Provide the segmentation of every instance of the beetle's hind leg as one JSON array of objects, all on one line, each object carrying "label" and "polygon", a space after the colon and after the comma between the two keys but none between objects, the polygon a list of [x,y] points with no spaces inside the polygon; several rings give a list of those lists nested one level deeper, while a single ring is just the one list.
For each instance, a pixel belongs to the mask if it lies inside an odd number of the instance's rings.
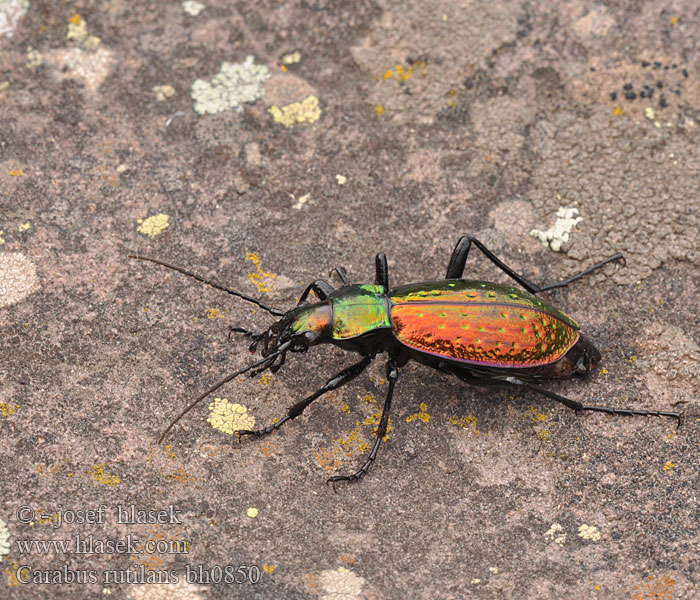
[{"label": "beetle's hind leg", "polygon": [[622,416],[645,416],[668,417],[677,419],[679,425],[680,425],[682,414],[678,412],[636,409],[630,408],[618,408],[594,405],[586,405],[559,395],[545,389],[516,379],[512,379],[512,383],[523,386],[527,389],[531,390],[555,400],[577,411],[586,411],[603,412],[611,415]]},{"label": "beetle's hind leg", "polygon": [[387,431],[392,398],[395,385],[398,378],[398,368],[393,360],[389,359],[387,366],[387,378],[389,382],[389,387],[383,408],[379,425],[376,432],[376,439],[367,460],[359,470],[353,474],[346,476],[335,476],[328,479],[327,482],[332,484],[335,491],[335,483],[339,481],[357,481],[365,475],[376,458],[380,444],[385,436]]},{"label": "beetle's hind leg", "polygon": [[237,431],[239,438],[243,436],[250,436],[261,437],[267,435],[280,428],[284,423],[297,417],[316,399],[327,392],[334,390],[349,382],[363,372],[374,357],[372,356],[365,356],[361,361],[345,369],[330,379],[323,387],[306,398],[298,402],[289,408],[287,415],[269,427],[257,430],[241,430]]},{"label": "beetle's hind leg", "polygon": [[625,262],[624,256],[620,253],[617,254],[602,261],[567,279],[553,284],[544,285],[539,288],[539,292],[557,288],[564,287],[573,282],[578,280],[591,273],[599,269],[605,265],[614,261],[620,260]]},{"label": "beetle's hind leg", "polygon": [[447,270],[446,279],[458,279],[462,277],[470,248],[472,243],[477,246],[488,259],[501,270],[517,282],[528,291],[534,294],[547,290],[564,287],[611,262],[624,259],[623,255],[619,253],[586,269],[579,273],[561,282],[540,286],[530,281],[506,265],[482,243],[474,237],[463,236],[454,248]]}]

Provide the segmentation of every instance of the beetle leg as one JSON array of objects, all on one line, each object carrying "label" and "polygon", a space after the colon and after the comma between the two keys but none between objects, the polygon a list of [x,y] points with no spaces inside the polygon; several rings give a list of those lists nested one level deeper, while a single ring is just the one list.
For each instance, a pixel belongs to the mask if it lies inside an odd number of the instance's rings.
[{"label": "beetle leg", "polygon": [[579,402],[564,397],[534,385],[517,380],[518,384],[522,385],[526,388],[558,401],[572,409],[579,411],[585,410],[599,412],[603,412],[611,415],[624,416],[651,416],[676,418],[679,426],[681,421],[681,413],[677,412],[650,410],[635,409],[631,408],[618,408],[594,405],[585,405]]},{"label": "beetle leg", "polygon": [[499,259],[483,244],[475,238],[467,236],[463,236],[458,242],[453,251],[447,270],[446,279],[461,279],[463,274],[469,251],[472,243],[476,245],[489,260],[505,273],[516,281],[528,291],[534,294],[542,290],[541,288],[517,273],[505,264]]},{"label": "beetle leg", "polygon": [[357,481],[367,473],[370,467],[375,460],[380,445],[386,434],[394,387],[398,378],[398,369],[394,361],[390,358],[387,364],[387,378],[389,382],[389,387],[383,409],[379,425],[376,432],[376,438],[373,446],[368,458],[361,468],[353,474],[348,476],[335,476],[328,479],[327,482],[332,484],[335,492],[335,483],[339,481]]},{"label": "beetle leg", "polygon": [[624,256],[620,253],[598,263],[563,281],[542,286],[538,286],[513,270],[501,261],[477,239],[467,236],[463,236],[456,245],[450,260],[447,271],[446,279],[460,279],[463,274],[471,243],[475,244],[489,260],[528,291],[534,294],[547,290],[564,287],[611,262],[618,260],[624,260]]},{"label": "beetle leg", "polygon": [[577,280],[611,262],[618,260],[625,261],[624,256],[620,253],[618,253],[613,256],[598,263],[571,277],[563,281],[557,283],[541,286],[538,291],[543,291],[567,286],[570,283]]},{"label": "beetle leg", "polygon": [[375,259],[376,273],[375,281],[376,285],[383,286],[388,292],[389,288],[389,284],[388,267],[386,256],[384,253],[377,254]]},{"label": "beetle leg", "polygon": [[329,295],[335,291],[333,287],[324,280],[316,280],[308,285],[302,294],[297,305],[298,306],[305,302],[310,292],[313,291],[320,300],[324,301]]},{"label": "beetle leg", "polygon": [[347,272],[345,268],[341,266],[336,266],[331,272],[331,274],[335,271],[341,280],[344,286],[345,285],[349,285],[349,281],[347,277]]},{"label": "beetle leg", "polygon": [[278,429],[286,422],[299,416],[312,402],[325,393],[336,389],[347,383],[364,371],[374,357],[372,354],[364,357],[361,361],[345,369],[330,379],[323,387],[306,398],[298,402],[289,408],[287,415],[269,427],[257,430],[241,430],[237,431],[238,437],[249,435],[260,437],[267,435]]}]

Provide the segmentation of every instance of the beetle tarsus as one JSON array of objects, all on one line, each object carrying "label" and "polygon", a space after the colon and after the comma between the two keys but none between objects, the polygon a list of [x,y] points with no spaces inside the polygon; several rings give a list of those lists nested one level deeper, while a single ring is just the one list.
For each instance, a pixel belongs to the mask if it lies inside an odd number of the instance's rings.
[{"label": "beetle tarsus", "polygon": [[370,467],[376,459],[379,447],[387,431],[392,398],[395,385],[398,378],[398,369],[394,361],[390,358],[387,364],[387,378],[389,382],[389,387],[382,411],[379,425],[376,432],[376,437],[371,451],[366,461],[358,471],[350,475],[344,476],[335,476],[328,479],[326,484],[330,483],[336,492],[335,483],[339,481],[346,481],[350,482],[360,480],[368,471]]},{"label": "beetle tarsus", "polygon": [[589,274],[601,268],[607,264],[620,259],[625,267],[626,261],[622,253],[617,253],[611,257],[593,265],[581,272],[563,281],[556,283],[543,286],[537,291],[540,292],[567,286],[569,284],[580,279]]},{"label": "beetle tarsus", "polygon": [[577,401],[561,396],[543,388],[524,382],[518,383],[531,390],[553,399],[578,412],[586,411],[599,412],[603,412],[612,416],[643,416],[666,417],[678,419],[678,427],[680,424],[682,414],[678,412],[651,410],[628,408],[619,408],[595,405],[585,405]]}]

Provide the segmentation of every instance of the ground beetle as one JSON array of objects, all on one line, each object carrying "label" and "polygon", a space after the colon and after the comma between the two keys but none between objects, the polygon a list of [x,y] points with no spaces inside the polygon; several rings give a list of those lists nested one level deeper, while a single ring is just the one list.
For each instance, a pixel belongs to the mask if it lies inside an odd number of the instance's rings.
[{"label": "ground beetle", "polygon": [[[176,422],[204,398],[239,375],[250,371],[255,374],[268,369],[274,373],[284,364],[287,352],[305,352],[313,345],[329,343],[360,354],[363,359],[334,376],[319,390],[289,408],[286,416],[265,429],[238,431],[239,435],[265,436],[300,415],[318,397],[349,382],[362,373],[378,353],[388,352],[386,371],[389,385],[374,444],[365,463],[352,475],[330,477],[329,482],[358,480],[367,473],[376,456],[382,439],[386,433],[393,394],[400,368],[412,359],[477,386],[514,386],[542,394],[578,411],[587,410],[619,415],[664,416],[680,419],[680,413],[589,405],[563,397],[538,386],[539,382],[588,374],[600,359],[600,352],[580,333],[578,323],[535,295],[544,291],[565,286],[613,261],[624,259],[619,253],[559,283],[537,286],[508,267],[476,238],[464,236],[458,242],[451,256],[445,279],[390,288],[386,255],[376,254],[376,284],[349,284],[344,268],[335,268],[344,285],[337,290],[324,280],[316,280],[306,287],[296,307],[288,311],[272,308],[253,298],[160,260],[138,255],[128,257],[152,262],[179,272],[257,305],[280,319],[263,332],[257,333],[241,328],[230,329],[252,338],[251,352],[261,347],[262,359],[226,377],[189,404],[160,436],[159,444]],[[461,279],[469,251],[473,243],[488,259],[527,291],[490,282]],[[307,299],[312,290],[320,301],[311,304]]]}]

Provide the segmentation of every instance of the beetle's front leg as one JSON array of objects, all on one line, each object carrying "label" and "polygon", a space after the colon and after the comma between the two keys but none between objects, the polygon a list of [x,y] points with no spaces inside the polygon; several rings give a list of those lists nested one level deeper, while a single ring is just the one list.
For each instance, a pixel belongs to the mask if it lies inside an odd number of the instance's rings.
[{"label": "beetle's front leg", "polygon": [[351,475],[347,476],[335,476],[328,479],[327,482],[332,484],[335,491],[335,483],[339,481],[357,481],[367,473],[371,465],[375,460],[380,445],[387,431],[392,398],[395,384],[398,378],[398,367],[391,357],[387,363],[387,378],[389,382],[389,387],[383,409],[379,425],[376,432],[376,438],[368,459],[358,471]]},{"label": "beetle's front leg", "polygon": [[288,409],[288,414],[277,422],[267,428],[256,430],[241,430],[237,431],[238,437],[249,435],[260,437],[267,435],[280,428],[284,423],[301,415],[306,408],[316,399],[325,393],[336,389],[347,383],[364,371],[374,357],[375,356],[365,356],[361,361],[343,370],[332,378],[319,390],[295,404]]}]

